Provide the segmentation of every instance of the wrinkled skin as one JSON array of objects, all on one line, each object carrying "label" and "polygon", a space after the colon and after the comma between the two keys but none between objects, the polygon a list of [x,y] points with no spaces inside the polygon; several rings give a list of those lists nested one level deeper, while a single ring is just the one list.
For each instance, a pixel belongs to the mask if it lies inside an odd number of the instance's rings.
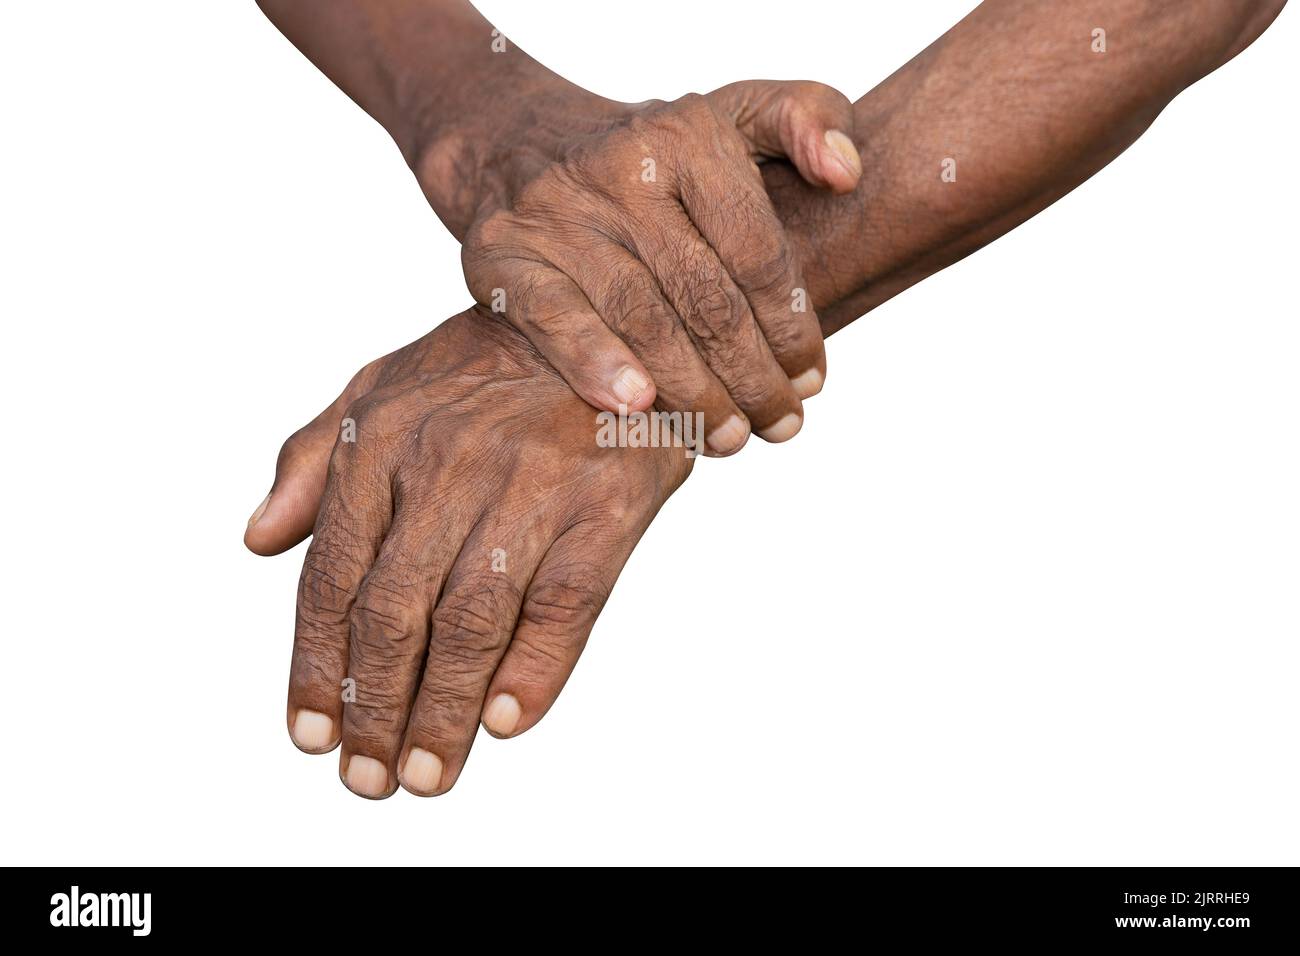
[{"label": "wrinkled skin", "polygon": [[[394,769],[410,747],[401,687],[410,699],[421,684],[408,663],[428,653],[433,680],[441,682],[427,710],[439,719],[420,724],[429,745],[442,744],[436,785],[416,792],[442,792],[457,778],[477,714],[487,725],[495,696],[509,685],[521,704],[506,733],[520,733],[542,716],[571,668],[600,601],[648,521],[690,464],[649,448],[602,450],[589,443],[592,415],[511,329],[485,315],[461,316],[386,360],[367,367],[325,414],[282,449],[272,493],[255,513],[244,539],[259,554],[279,553],[312,533],[340,420],[355,401],[361,427],[356,448],[340,449],[306,572],[288,720],[303,749],[325,751],[337,745],[342,725],[345,779],[349,753],[376,762],[350,786],[391,793]],[[808,176],[774,162],[763,169],[829,333],[1046,207],[1115,157],[1141,132],[1176,92],[1225,62],[1265,30],[1283,3],[1188,0],[1183,4],[1135,3],[1115,5],[1115,32],[1140,45],[1142,55],[1109,61],[1101,70],[1058,3],[988,2],[857,104],[855,130],[867,160],[865,177],[850,202],[807,186]],[[394,23],[387,44],[347,23],[347,30],[320,13],[331,5],[262,1],[293,21],[279,23],[321,66],[387,127],[413,166],[435,211],[459,238],[481,217],[509,207],[574,145],[621,128],[627,108],[575,90],[558,79],[532,76],[527,59],[493,59],[472,83],[427,76],[434,94],[419,95],[420,80],[444,63],[461,80],[484,58],[457,42],[433,55],[409,22]],[[536,570],[475,632],[464,603],[453,604],[451,633],[470,633],[465,643],[439,644],[438,603],[431,595],[455,595],[462,574],[483,574],[483,547],[506,549],[509,580],[522,580],[509,545],[487,544],[485,528],[520,542]],[[468,101],[455,120],[434,125],[388,100],[391,90],[415,90],[416,103],[491,96],[491,88],[510,89],[512,103],[527,105],[513,122],[501,110]],[[349,670],[354,633],[384,680],[360,682],[346,718],[335,687]],[[359,37],[365,54],[418,40],[387,72],[346,69],[366,56],[329,54],[327,40],[347,46]],[[933,173],[953,141],[965,143],[959,191]],[[312,706],[331,716],[299,726],[298,717]],[[744,115],[728,113],[752,140],[755,128]],[[570,208],[551,200],[562,225]],[[492,376],[506,375],[500,395],[492,390]]]},{"label": "wrinkled skin", "polygon": [[[581,103],[585,119],[547,155],[530,148],[493,151],[484,160],[490,168],[475,178],[474,206],[462,254],[466,277],[473,296],[521,330],[579,394],[598,408],[700,412],[711,453],[732,454],[744,445],[751,428],[767,440],[784,441],[800,430],[803,399],[820,391],[827,366],[820,328],[792,249],[763,185],[755,159],[788,155],[805,181],[839,194],[853,190],[862,168],[850,140],[831,130],[852,130],[852,107],[841,94],[818,83],[751,81],[666,103],[657,101],[630,107]],[[458,139],[429,148],[416,168],[436,209],[458,201]]]},{"label": "wrinkled skin", "polygon": [[[542,717],[560,692],[626,559],[659,508],[690,472],[684,449],[598,447],[596,416],[517,333],[483,310],[474,309],[449,320],[429,335],[363,368],[337,402],[285,444],[279,468],[293,471],[335,437],[321,509],[301,576],[287,714],[291,736],[307,752],[326,752],[341,742],[340,775],[353,792],[370,797],[388,797],[399,785],[422,796],[443,793],[454,784],[468,755],[485,703],[505,693],[519,703],[491,728],[506,736],[526,730]],[[355,681],[355,700],[344,703],[347,677]],[[412,749],[424,752],[403,772]],[[353,442],[345,428],[348,418],[356,424]]]}]

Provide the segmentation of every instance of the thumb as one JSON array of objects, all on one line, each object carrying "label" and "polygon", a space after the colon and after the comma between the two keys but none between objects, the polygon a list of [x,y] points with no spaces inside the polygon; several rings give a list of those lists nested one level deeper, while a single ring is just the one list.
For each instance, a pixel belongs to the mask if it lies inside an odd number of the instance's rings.
[{"label": "thumb", "polygon": [[324,492],[332,450],[339,437],[346,410],[356,395],[364,390],[362,381],[366,373],[363,369],[352,381],[342,395],[310,423],[290,436],[282,446],[277,460],[275,480],[270,492],[250,518],[244,534],[244,545],[254,553],[265,556],[278,554],[298,544],[312,532]]},{"label": "thumb", "polygon": [[282,447],[276,464],[276,475],[271,491],[250,518],[244,534],[244,545],[254,553],[265,556],[275,555],[287,550],[306,538],[312,531],[323,493],[333,441],[306,439],[305,434],[313,424],[293,435]]},{"label": "thumb", "polygon": [[707,97],[714,106],[732,119],[756,156],[787,157],[809,183],[840,193],[853,192],[862,173],[861,159],[852,139],[854,125],[852,104],[843,94],[831,87],[812,81],[783,81],[756,80],[734,83],[716,90]]}]

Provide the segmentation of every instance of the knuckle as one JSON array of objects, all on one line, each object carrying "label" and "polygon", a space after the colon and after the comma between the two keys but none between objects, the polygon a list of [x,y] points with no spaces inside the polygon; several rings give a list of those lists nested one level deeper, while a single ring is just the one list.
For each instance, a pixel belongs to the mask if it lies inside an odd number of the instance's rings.
[{"label": "knuckle", "polygon": [[699,274],[696,281],[687,288],[687,310],[692,319],[692,331],[702,339],[729,342],[738,340],[746,323],[748,312],[738,295],[724,286],[716,272]]},{"label": "knuckle", "polygon": [[500,243],[496,236],[496,227],[489,226],[489,218],[474,225],[467,235],[461,249],[461,262],[470,292],[478,302],[483,303],[491,298],[491,290],[500,283],[501,268],[493,253]]},{"label": "knuckle", "polygon": [[630,143],[616,130],[600,139],[578,144],[563,160],[548,167],[521,190],[508,216],[507,227],[502,230],[504,247],[517,250],[546,246],[585,232],[580,213],[599,208],[599,201],[613,181],[610,171],[618,166],[616,159]]},{"label": "knuckle", "polygon": [[430,477],[448,472],[457,458],[457,449],[448,438],[445,425],[439,421],[431,418],[418,423],[405,454],[404,463],[413,463],[413,467],[398,469],[393,481],[395,492],[401,499],[414,505],[428,502],[437,494],[436,485],[431,482]]},{"label": "knuckle", "polygon": [[658,376],[655,381],[659,387],[659,396],[664,409],[670,413],[704,410],[723,401],[724,390],[706,368],[698,368],[675,373],[670,376]]},{"label": "knuckle", "polygon": [[344,391],[344,395],[354,398],[371,389],[384,372],[386,365],[385,358],[373,360],[365,365],[353,375]]},{"label": "knuckle", "polygon": [[418,612],[401,588],[390,583],[374,580],[363,585],[351,610],[352,635],[359,651],[368,659],[379,661],[408,658],[416,649],[412,647],[422,636],[422,628]]},{"label": "knuckle", "polygon": [[852,103],[844,94],[834,87],[817,81],[802,80],[791,82],[785,96],[785,101],[793,112],[801,119],[812,121],[818,113],[840,114],[851,115]]},{"label": "knuckle", "polygon": [[566,673],[571,663],[573,638],[559,634],[544,632],[534,632],[513,642],[511,653],[517,655],[518,665],[512,672],[511,680],[527,686],[542,687],[554,685],[556,672]]},{"label": "knuckle", "polygon": [[545,269],[535,268],[526,270],[516,278],[513,287],[514,304],[507,312],[516,321],[548,338],[567,335],[574,325],[575,316],[573,310],[565,306],[566,298],[555,294],[563,288],[563,283]]},{"label": "knuckle", "polygon": [[466,237],[464,249],[466,255],[479,255],[488,254],[498,248],[509,245],[515,235],[515,218],[508,210],[497,210],[484,217],[473,226]]},{"label": "knuckle", "polygon": [[364,753],[383,754],[395,744],[404,729],[405,701],[391,687],[371,681],[357,680],[355,699],[348,702],[344,711],[344,735],[351,749]]},{"label": "knuckle", "polygon": [[[349,471],[356,459],[356,443],[336,441],[330,453],[329,464],[329,471],[331,475],[339,475]],[[345,417],[351,418],[355,424],[356,419],[349,414]],[[355,428],[360,432],[360,425],[356,423]]]},{"label": "knuckle", "polygon": [[672,102],[673,112],[691,122],[712,122],[716,119],[713,106],[706,96],[692,91]]},{"label": "knuckle", "polygon": [[370,392],[350,404],[345,414],[345,419],[351,419],[352,436],[344,441],[336,441],[331,461],[344,465],[350,462],[372,464],[388,457],[394,450],[402,447],[411,430],[410,424],[414,405],[409,389],[397,385],[387,388]]},{"label": "knuckle", "polygon": [[565,629],[580,627],[592,620],[603,606],[608,595],[608,588],[603,585],[596,569],[578,566],[566,568],[534,586],[526,598],[521,617],[535,625]]},{"label": "knuckle", "polygon": [[[474,225],[462,245],[461,260],[469,289],[480,304],[498,308],[496,289],[507,288],[512,300],[518,293],[514,287],[519,275],[538,255],[538,249],[545,245],[546,233],[525,224],[526,220],[512,210],[497,210]],[[534,193],[526,191],[518,203],[528,202]]]},{"label": "knuckle", "polygon": [[618,157],[630,158],[642,152],[650,122],[643,115],[632,117],[627,124],[609,131],[597,140],[581,145],[571,153],[565,163],[557,167],[551,182],[553,188],[562,184],[571,188],[580,184],[608,182],[611,178],[609,168],[612,160]]},{"label": "knuckle", "polygon": [[411,734],[416,741],[450,741],[463,734],[463,730],[476,722],[482,702],[482,693],[477,685],[458,677],[454,673],[439,670],[436,681],[425,681],[409,720]]},{"label": "knuckle", "polygon": [[669,325],[669,315],[657,292],[653,279],[638,272],[620,274],[609,285],[605,298],[607,319],[615,329],[657,339]]},{"label": "knuckle", "polygon": [[791,283],[793,256],[788,244],[780,233],[771,229],[762,228],[753,231],[747,238],[734,262],[737,280],[751,293],[787,296],[790,290],[785,287]]},{"label": "knuckle", "polygon": [[348,702],[347,711],[351,735],[371,742],[388,739],[400,732],[415,672],[414,664],[424,649],[424,628],[418,610],[395,593],[395,589],[376,583],[367,583],[359,593],[350,616],[351,632],[350,676],[355,682],[355,697]]},{"label": "knuckle", "polygon": [[307,631],[296,634],[293,658],[291,666],[291,682],[294,687],[320,686],[330,691],[337,690],[339,677],[345,672],[347,661],[346,642],[326,636],[323,632]]},{"label": "knuckle", "polygon": [[[753,418],[777,417],[794,409],[793,403],[786,401],[782,390],[772,378],[755,370],[746,368],[738,376],[729,388],[733,400]],[[783,373],[780,377],[781,384],[786,381]],[[766,414],[759,414],[759,410],[766,410]]]},{"label": "knuckle", "polygon": [[337,627],[344,623],[351,605],[356,575],[356,563],[339,549],[316,539],[307,554],[299,584],[298,611],[301,622],[318,629]]},{"label": "knuckle", "polygon": [[[359,435],[372,433],[379,422],[382,406],[381,400],[375,392],[368,392],[367,394],[352,401],[348,405],[344,413],[344,418],[352,420]],[[341,445],[354,444],[353,443],[336,443],[335,449],[336,457],[342,457],[337,454],[348,450]]]},{"label": "knuckle", "polygon": [[772,352],[781,360],[788,363],[792,370],[801,371],[816,364],[824,349],[817,325],[809,328],[808,319],[791,317],[772,323],[765,330]]},{"label": "knuckle", "polygon": [[680,132],[683,125],[697,122],[711,111],[704,97],[695,93],[688,93],[672,101],[653,101],[641,109],[628,120],[625,129],[634,140],[643,140],[648,136],[664,134],[671,136]]},{"label": "knuckle", "polygon": [[350,725],[350,735],[369,730],[386,736],[402,731],[401,722],[407,703],[406,688],[407,682],[398,676],[374,671],[360,671],[354,667],[351,676],[354,680],[354,696],[348,701],[345,709]]},{"label": "knuckle", "polygon": [[513,621],[508,619],[507,600],[499,586],[494,588],[464,587],[446,596],[434,612],[433,625],[440,651],[455,657],[476,661],[502,650],[508,642]]},{"label": "knuckle", "polygon": [[277,456],[277,473],[281,473],[296,464],[307,453],[308,427],[297,430],[284,441]]},{"label": "knuckle", "polygon": [[710,99],[697,93],[689,93],[673,101],[655,104],[641,110],[628,120],[623,130],[627,135],[627,141],[640,153],[649,148],[669,158],[671,167],[681,170],[681,161],[694,155],[709,163],[719,154],[730,155],[740,137],[731,124],[722,122]]},{"label": "knuckle", "polygon": [[764,313],[763,333],[775,352],[795,350],[812,354],[823,352],[824,346],[816,313],[810,310],[802,312],[795,311],[778,299],[772,308]]}]

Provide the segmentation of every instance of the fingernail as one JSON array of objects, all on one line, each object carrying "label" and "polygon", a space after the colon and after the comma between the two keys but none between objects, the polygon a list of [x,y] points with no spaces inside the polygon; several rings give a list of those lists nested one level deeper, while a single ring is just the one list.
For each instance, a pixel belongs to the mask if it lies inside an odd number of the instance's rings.
[{"label": "fingernail", "polygon": [[834,152],[839,160],[855,177],[860,175],[862,171],[861,159],[853,142],[847,135],[840,131],[832,129],[827,131],[824,138],[826,143]]},{"label": "fingernail", "polygon": [[502,736],[507,736],[513,733],[520,719],[522,712],[520,704],[514,696],[507,693],[502,693],[495,696],[484,711],[482,718],[482,723],[489,732]]},{"label": "fingernail", "polygon": [[719,454],[729,454],[739,449],[745,442],[748,436],[749,430],[745,421],[734,413],[725,422],[706,437],[706,442],[712,450]]},{"label": "fingernail", "polygon": [[349,759],[345,780],[347,787],[355,793],[368,797],[383,797],[388,791],[389,783],[387,769],[384,764],[377,760],[366,756],[354,755]]},{"label": "fingernail", "polygon": [[248,527],[254,526],[264,513],[271,499],[271,494],[269,493],[257,508],[248,521]]},{"label": "fingernail", "polygon": [[824,380],[821,372],[815,368],[811,368],[791,379],[791,383],[796,393],[801,400],[811,397],[819,393],[822,389]]},{"label": "fingernail", "polygon": [[406,789],[418,793],[427,795],[436,792],[440,783],[443,767],[441,759],[431,752],[418,748],[412,748],[399,772],[399,778]]},{"label": "fingernail", "polygon": [[328,715],[308,709],[300,709],[296,715],[291,732],[291,736],[298,747],[308,751],[320,751],[329,747],[333,742],[333,721]]},{"label": "fingernail", "polygon": [[630,366],[624,366],[614,378],[612,389],[619,403],[631,406],[650,384],[642,374]]},{"label": "fingernail", "polygon": [[802,419],[799,415],[792,413],[787,415],[773,425],[757,433],[768,442],[783,442],[794,436],[800,429],[802,425]]}]

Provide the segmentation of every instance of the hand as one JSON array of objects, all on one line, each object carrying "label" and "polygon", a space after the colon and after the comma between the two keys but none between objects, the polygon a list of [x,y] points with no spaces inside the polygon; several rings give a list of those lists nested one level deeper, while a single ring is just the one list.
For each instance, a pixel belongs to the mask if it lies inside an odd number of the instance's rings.
[{"label": "hand", "polygon": [[309,753],[325,753],[341,743],[340,774],[348,788],[365,797],[387,797],[400,785],[421,796],[445,793],[459,776],[480,722],[494,735],[508,737],[530,729],[556,700],[626,559],[661,505],[689,474],[690,462],[682,448],[610,448],[597,445],[597,414],[579,399],[515,331],[481,309],[472,309],[404,348],[365,367],[330,408],[288,440],[281,452],[272,496],[250,523],[244,541],[256,553],[277,553],[310,532],[322,484],[321,506],[300,582],[286,721],[295,744]]},{"label": "hand", "polygon": [[[587,401],[599,408],[701,412],[710,452],[729,455],[744,445],[752,426],[766,440],[784,441],[802,427],[802,399],[819,392],[826,372],[821,330],[795,260],[754,160],[787,155],[807,182],[840,193],[852,191],[862,171],[858,153],[841,130],[852,130],[852,107],[841,94],[820,84],[750,81],[668,103],[656,102],[617,111],[606,100],[590,109],[589,125],[562,143],[557,156],[539,156],[522,135],[477,156],[476,207],[462,254],[469,288],[481,304],[505,315]],[[453,159],[445,142],[427,150],[416,168],[435,207],[448,208],[457,190],[446,171],[469,165]],[[548,101],[548,123],[570,110]]]},{"label": "hand", "polygon": [[467,279],[479,302],[508,316],[583,397],[598,408],[699,412],[713,454],[738,451],[752,427],[769,440],[787,440],[802,426],[802,399],[818,392],[825,377],[825,358],[816,316],[753,161],[787,156],[805,181],[837,193],[852,191],[861,174],[849,101],[822,84],[751,81],[669,103],[620,104],[589,93],[553,73],[511,43],[465,0],[323,0],[307,5],[286,0],[258,0],[268,15],[295,44],[391,133],[443,223],[464,242]]}]

